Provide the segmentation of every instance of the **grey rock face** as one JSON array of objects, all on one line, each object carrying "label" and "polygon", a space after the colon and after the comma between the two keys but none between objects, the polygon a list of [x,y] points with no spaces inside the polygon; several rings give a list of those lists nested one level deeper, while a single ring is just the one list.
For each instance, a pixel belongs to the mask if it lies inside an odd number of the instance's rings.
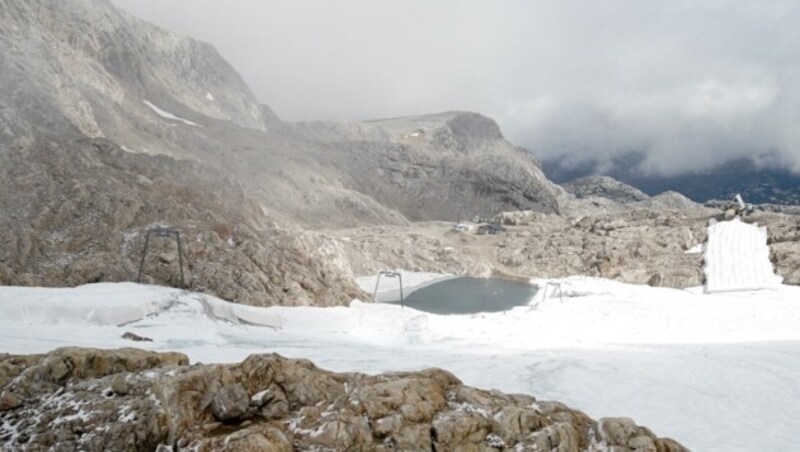
[{"label": "grey rock face", "polygon": [[[437,369],[372,376],[352,373],[338,374],[319,369],[308,361],[287,359],[276,355],[253,355],[237,365],[189,365],[184,357],[140,351],[104,351],[72,348],[30,357],[1,356],[0,366],[10,362],[19,369],[20,377],[4,385],[0,390],[20,392],[30,402],[14,410],[0,411],[0,445],[11,450],[55,447],[67,450],[165,450],[169,446],[201,451],[316,450],[489,450],[495,448],[584,451],[607,447],[624,447],[628,450],[686,451],[675,441],[659,437],[629,420],[609,419],[597,422],[582,413],[557,402],[538,401],[532,396],[503,394],[464,386],[453,374]],[[288,403],[284,412],[267,416],[255,409],[249,398],[276,389]],[[56,360],[74,363],[75,368],[65,379],[54,382],[40,379],[49,372],[48,363]],[[127,382],[129,392],[110,394],[105,390],[121,377]],[[233,414],[229,407],[236,407],[234,416],[220,416],[220,412]],[[214,420],[222,417],[228,421],[224,424]]]},{"label": "grey rock face", "polygon": [[249,406],[249,396],[241,384],[231,384],[222,387],[212,400],[211,405],[213,414],[216,419],[223,422],[234,420],[240,418],[246,413]]}]

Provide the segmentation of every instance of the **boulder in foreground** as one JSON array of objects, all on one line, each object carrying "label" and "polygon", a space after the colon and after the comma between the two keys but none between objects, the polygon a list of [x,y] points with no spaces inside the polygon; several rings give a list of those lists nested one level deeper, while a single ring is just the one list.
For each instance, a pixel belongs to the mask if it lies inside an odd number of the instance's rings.
[{"label": "boulder in foreground", "polygon": [[[309,361],[288,359],[274,354],[252,355],[239,365],[189,364],[186,357],[177,353],[158,353],[133,349],[108,350],[63,348],[47,354],[22,356],[0,355],[0,391],[15,398],[0,414],[0,444],[11,450],[55,448],[59,450],[174,450],[185,448],[202,451],[233,450],[441,450],[544,450],[567,451],[605,450],[626,451],[687,451],[674,440],[658,438],[649,430],[625,418],[595,420],[558,402],[537,401],[533,396],[506,394],[467,387],[450,373],[437,369],[372,376],[355,373],[335,373],[319,369]],[[125,391],[113,390],[124,382]]]}]

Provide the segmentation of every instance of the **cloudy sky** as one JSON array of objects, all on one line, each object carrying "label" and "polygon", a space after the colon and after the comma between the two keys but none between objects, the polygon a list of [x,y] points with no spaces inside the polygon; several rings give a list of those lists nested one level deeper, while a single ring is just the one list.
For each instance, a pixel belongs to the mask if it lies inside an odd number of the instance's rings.
[{"label": "cloudy sky", "polygon": [[688,0],[657,1],[631,0],[481,0],[336,0],[112,0],[118,5],[165,28],[212,43],[240,72],[262,102],[269,104],[283,119],[371,119],[452,110],[478,111],[496,119],[509,139],[544,158],[565,155],[567,164],[594,161],[603,166],[612,157],[633,151],[646,152],[645,170],[665,174],[702,169],[735,157],[751,156],[758,161],[776,161],[800,169],[800,1]]}]

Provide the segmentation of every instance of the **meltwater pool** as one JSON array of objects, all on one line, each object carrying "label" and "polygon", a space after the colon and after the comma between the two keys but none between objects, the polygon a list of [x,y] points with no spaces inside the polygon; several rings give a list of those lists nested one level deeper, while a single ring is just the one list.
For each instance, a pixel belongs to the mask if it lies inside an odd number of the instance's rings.
[{"label": "meltwater pool", "polygon": [[[418,310],[436,314],[471,314],[485,312],[498,312],[508,310],[514,307],[526,305],[531,301],[538,291],[538,287],[534,285],[494,278],[457,277],[432,284],[413,291],[404,298],[404,305]],[[400,305],[399,297],[395,300],[382,300],[381,302]]]}]

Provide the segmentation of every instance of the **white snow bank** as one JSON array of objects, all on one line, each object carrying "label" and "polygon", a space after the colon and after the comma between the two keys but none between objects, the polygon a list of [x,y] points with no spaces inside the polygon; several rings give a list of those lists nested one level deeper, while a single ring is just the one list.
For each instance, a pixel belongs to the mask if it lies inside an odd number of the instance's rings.
[{"label": "white snow bank", "polygon": [[262,309],[230,303],[207,295],[187,292],[176,289],[130,283],[102,283],[69,288],[0,287],[0,318],[4,322],[27,325],[118,326],[130,324],[146,318],[165,315],[174,310],[180,310],[195,317],[205,317],[211,321],[244,322],[256,325],[275,327],[280,326],[280,319]]},{"label": "white snow bank", "polygon": [[[800,340],[800,287],[784,286],[766,296],[750,291],[713,294],[704,294],[699,290],[688,291],[628,284],[591,277],[573,277],[559,280],[563,294],[563,304],[557,295],[544,300],[538,294],[534,306],[521,306],[505,312],[465,315],[434,315],[395,305],[353,302],[349,308],[281,307],[263,308],[230,303],[208,295],[168,288],[130,283],[106,283],[67,288],[0,287],[0,330],[4,324],[74,326],[162,325],[166,322],[215,324],[221,322],[267,326],[294,332],[305,337],[345,337],[355,341],[373,341],[400,346],[410,343],[436,346],[453,341],[473,344],[486,344],[492,349],[522,350],[626,344],[658,344],[729,343]],[[418,274],[412,281],[418,283],[427,279]],[[543,288],[547,280],[533,280]]]},{"label": "white snow bank", "polygon": [[[371,373],[439,367],[453,372],[468,385],[532,394],[543,400],[560,400],[595,417],[628,415],[662,435],[673,437],[696,451],[796,450],[800,435],[792,420],[800,418],[800,328],[800,287],[780,286],[775,291],[747,291],[704,294],[702,288],[683,290],[632,285],[584,276],[560,279],[564,296],[540,300],[536,307],[518,307],[504,313],[439,316],[393,305],[355,302],[349,307],[324,308],[304,307],[249,307],[227,303],[210,296],[166,288],[125,283],[88,285],[70,289],[0,287],[0,353],[42,353],[63,346],[114,348],[129,346],[186,353],[193,362],[238,362],[255,353],[279,353],[288,357],[309,359],[325,369]],[[132,343],[119,337],[126,331],[152,338],[153,342]],[[255,327],[246,322],[276,326],[281,328]]]},{"label": "white snow bank", "polygon": [[155,113],[164,118],[172,120],[180,121],[187,125],[199,127],[203,127],[201,125],[183,118],[177,116],[173,114],[161,109],[152,103],[147,100],[143,100],[143,103],[155,112]]},{"label": "white snow bank", "polygon": [[718,222],[708,226],[708,240],[705,252],[706,292],[764,289],[774,289],[780,286],[782,278],[775,275],[769,257],[769,248],[767,244],[767,233],[766,228],[744,223],[737,217],[730,221]]}]

